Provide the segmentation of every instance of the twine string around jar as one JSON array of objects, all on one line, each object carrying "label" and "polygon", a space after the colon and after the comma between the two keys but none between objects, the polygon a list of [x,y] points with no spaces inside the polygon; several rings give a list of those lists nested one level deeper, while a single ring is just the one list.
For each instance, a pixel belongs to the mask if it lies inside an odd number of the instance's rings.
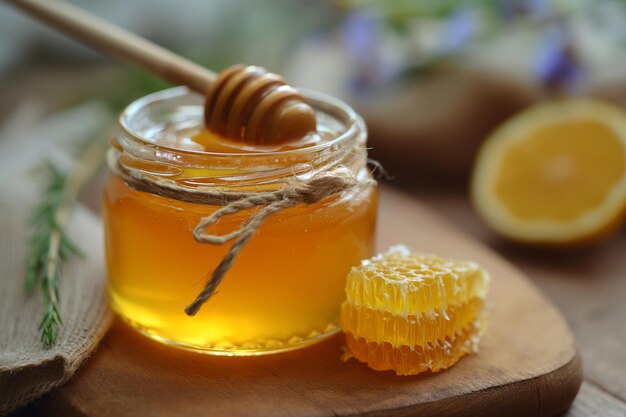
[{"label": "twine string around jar", "polygon": [[[220,245],[235,240],[227,253],[213,272],[202,290],[191,304],[185,308],[186,314],[193,316],[214,294],[238,255],[267,217],[288,208],[301,204],[313,204],[333,195],[369,185],[375,181],[370,178],[360,180],[345,166],[336,166],[327,171],[316,172],[310,178],[303,180],[294,177],[277,191],[250,193],[203,189],[192,189],[178,185],[170,181],[164,181],[153,178],[147,178],[138,171],[129,169],[120,163],[111,151],[108,156],[109,167],[133,189],[171,198],[177,198],[189,202],[224,206],[211,214],[202,218],[194,228],[193,235],[196,242]],[[262,207],[254,213],[235,231],[222,235],[208,233],[207,228],[225,217],[255,207]]]}]

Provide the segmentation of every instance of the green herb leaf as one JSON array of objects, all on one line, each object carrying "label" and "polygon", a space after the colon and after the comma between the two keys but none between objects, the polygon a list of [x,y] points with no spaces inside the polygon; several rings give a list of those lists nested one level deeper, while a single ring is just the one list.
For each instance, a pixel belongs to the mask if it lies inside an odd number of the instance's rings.
[{"label": "green herb leaf", "polygon": [[42,202],[35,207],[28,223],[35,229],[29,243],[30,251],[27,263],[25,288],[31,294],[37,286],[41,288],[46,309],[39,327],[42,341],[45,346],[52,346],[56,341],[59,327],[63,323],[58,309],[59,297],[59,286],[61,261],[67,259],[74,254],[83,254],[80,250],[64,231],[62,223],[58,218],[71,202],[64,199],[67,183],[67,176],[54,165],[47,163],[45,172],[48,181]]}]

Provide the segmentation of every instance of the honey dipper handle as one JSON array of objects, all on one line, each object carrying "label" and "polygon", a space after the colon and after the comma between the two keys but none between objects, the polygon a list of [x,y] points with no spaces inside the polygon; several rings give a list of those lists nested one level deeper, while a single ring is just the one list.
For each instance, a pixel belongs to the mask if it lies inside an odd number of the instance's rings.
[{"label": "honey dipper handle", "polygon": [[57,0],[7,0],[12,4],[50,26],[81,42],[86,44],[103,53],[138,65],[150,71],[175,84],[183,84],[202,94],[206,94],[210,86],[216,79],[215,73],[135,34],[105,21],[70,4]]}]

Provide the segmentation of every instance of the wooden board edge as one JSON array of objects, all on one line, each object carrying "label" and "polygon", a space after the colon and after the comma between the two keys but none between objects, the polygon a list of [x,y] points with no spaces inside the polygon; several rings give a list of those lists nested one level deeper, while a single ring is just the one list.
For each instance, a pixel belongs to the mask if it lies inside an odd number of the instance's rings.
[{"label": "wooden board edge", "polygon": [[[479,391],[472,392],[455,397],[393,409],[358,414],[351,417],[406,417],[418,415],[423,416],[434,416],[457,417],[477,416],[538,417],[553,417],[559,415],[568,410],[578,393],[583,381],[582,360],[579,352],[576,347],[573,357],[561,366],[545,374],[538,376]],[[506,401],[498,400],[498,398],[506,398]]]}]

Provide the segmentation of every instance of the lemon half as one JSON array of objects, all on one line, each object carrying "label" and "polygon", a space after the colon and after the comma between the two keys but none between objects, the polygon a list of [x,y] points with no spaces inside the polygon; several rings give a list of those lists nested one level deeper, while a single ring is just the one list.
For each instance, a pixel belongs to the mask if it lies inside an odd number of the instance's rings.
[{"label": "lemon half", "polygon": [[505,237],[524,242],[550,244],[569,244],[596,240],[615,230],[622,222],[626,205],[626,114],[617,107],[590,99],[565,99],[537,105],[515,116],[500,127],[487,139],[479,151],[471,183],[471,196],[479,215],[496,231]]}]

